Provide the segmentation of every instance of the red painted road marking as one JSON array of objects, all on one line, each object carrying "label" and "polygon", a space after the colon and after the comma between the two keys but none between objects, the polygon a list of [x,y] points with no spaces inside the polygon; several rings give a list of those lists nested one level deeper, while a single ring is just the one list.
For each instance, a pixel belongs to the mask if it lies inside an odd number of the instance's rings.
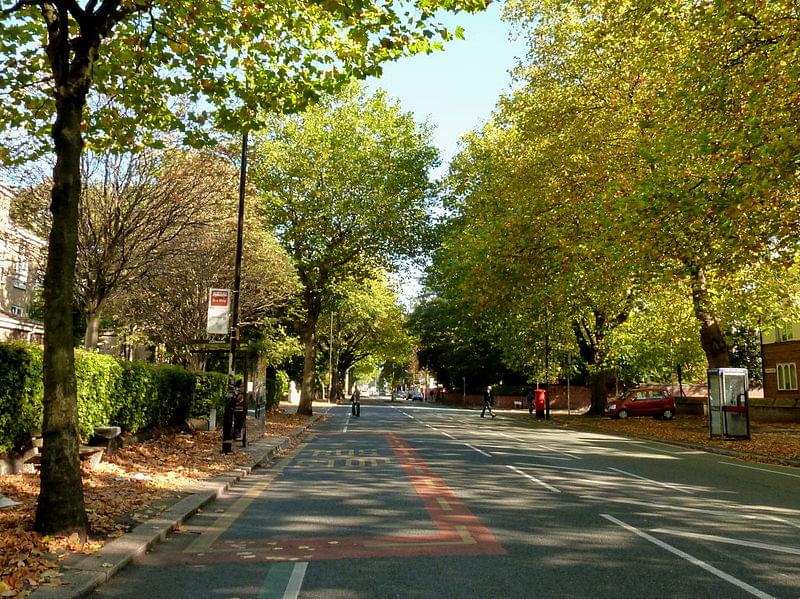
[{"label": "red painted road marking", "polygon": [[505,551],[491,532],[417,454],[416,450],[399,434],[363,432],[358,434],[378,434],[384,436],[430,517],[436,531],[420,535],[387,535],[366,537],[307,537],[249,540],[240,539],[217,542],[209,552],[197,555],[192,559],[193,563],[217,563],[223,561],[237,561],[246,555],[248,560],[264,561],[353,559],[358,558],[477,555],[503,555]]}]

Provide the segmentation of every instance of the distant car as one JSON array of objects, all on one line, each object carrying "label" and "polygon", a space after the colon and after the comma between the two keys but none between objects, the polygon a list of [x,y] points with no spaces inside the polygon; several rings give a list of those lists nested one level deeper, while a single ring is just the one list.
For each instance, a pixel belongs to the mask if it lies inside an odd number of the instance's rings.
[{"label": "distant car", "polygon": [[398,390],[394,392],[394,398],[398,400],[403,400],[408,399],[408,396],[406,392],[402,390]]},{"label": "distant car", "polygon": [[419,391],[413,391],[415,392],[411,393],[411,397],[410,397],[412,401],[424,401],[424,399],[423,394]]},{"label": "distant car", "polygon": [[638,416],[649,416],[671,420],[675,414],[675,401],[668,391],[660,388],[653,388],[641,387],[629,391],[609,403],[605,412],[613,419],[623,419]]}]

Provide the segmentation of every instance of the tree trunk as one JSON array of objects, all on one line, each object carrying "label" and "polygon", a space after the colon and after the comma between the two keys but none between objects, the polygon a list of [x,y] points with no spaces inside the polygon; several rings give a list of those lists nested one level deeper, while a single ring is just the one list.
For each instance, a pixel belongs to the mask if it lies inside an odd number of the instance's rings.
[{"label": "tree trunk", "polygon": [[591,396],[591,406],[588,414],[595,415],[604,415],[608,399],[607,382],[608,370],[598,367],[591,367],[589,377]]},{"label": "tree trunk", "polygon": [[87,325],[84,340],[84,348],[90,351],[93,351],[97,349],[99,339],[100,317],[100,308],[88,311],[86,315]]},{"label": "tree trunk", "polygon": [[691,264],[690,269],[692,297],[694,312],[700,324],[700,338],[702,348],[707,358],[709,368],[718,368],[731,366],[729,349],[716,316],[713,310],[709,295],[705,273],[702,267]]},{"label": "tree trunk", "polygon": [[313,413],[312,406],[316,367],[316,330],[317,318],[311,314],[307,314],[306,320],[302,327],[301,338],[304,349],[304,365],[301,386],[301,396],[297,411],[298,414],[310,415]]},{"label": "tree trunk", "polygon": [[79,437],[73,341],[73,288],[76,258],[79,203],[81,189],[80,164],[82,141],[80,129],[86,94],[77,93],[57,98],[57,117],[53,127],[56,156],[51,203],[53,222],[49,237],[48,258],[44,286],[44,356],[43,447],[41,469],[41,483],[35,518],[35,530],[45,534],[77,533],[84,537],[88,531],[88,520],[86,516],[79,457]]},{"label": "tree trunk", "polygon": [[587,415],[604,415],[607,403],[607,371],[602,365],[602,359],[598,347],[602,337],[596,333],[593,335],[586,324],[575,320],[572,324],[581,357],[587,365],[589,372],[589,383],[591,394],[591,404]]}]

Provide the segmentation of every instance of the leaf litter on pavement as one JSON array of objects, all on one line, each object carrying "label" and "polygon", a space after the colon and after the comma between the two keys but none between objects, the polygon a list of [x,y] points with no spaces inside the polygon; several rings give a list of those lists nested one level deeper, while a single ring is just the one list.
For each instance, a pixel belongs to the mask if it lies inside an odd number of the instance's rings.
[{"label": "leaf litter on pavement", "polygon": [[[86,509],[92,532],[90,538],[82,541],[77,534],[64,537],[41,536],[33,531],[35,509],[39,488],[39,474],[16,474],[0,476],[0,494],[15,500],[17,504],[0,510],[0,597],[23,597],[40,585],[61,585],[61,563],[69,556],[78,553],[91,554],[107,543],[164,510],[181,497],[183,490],[199,480],[215,476],[236,466],[253,463],[250,455],[237,451],[221,455],[221,435],[219,431],[208,432],[172,433],[122,448],[104,458],[99,464],[82,463],[83,484]],[[278,411],[269,412],[263,432],[255,422],[248,423],[248,434],[251,439],[258,437],[287,437],[292,429],[305,424],[309,417]]]}]

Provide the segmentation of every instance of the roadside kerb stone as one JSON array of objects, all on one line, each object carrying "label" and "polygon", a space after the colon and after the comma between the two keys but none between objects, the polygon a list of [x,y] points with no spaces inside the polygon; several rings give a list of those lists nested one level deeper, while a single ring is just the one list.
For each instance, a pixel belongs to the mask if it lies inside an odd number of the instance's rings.
[{"label": "roadside kerb stone", "polygon": [[215,478],[200,481],[184,491],[189,494],[155,517],[143,523],[124,535],[108,543],[95,553],[63,569],[61,579],[62,584],[57,586],[43,585],[29,595],[29,599],[74,599],[86,596],[113,577],[132,561],[142,556],[157,544],[164,541],[172,532],[206,505],[220,496],[238,481],[247,476],[256,468],[282,450],[314,424],[322,416],[314,414],[306,425],[293,429],[288,437],[267,440],[261,439],[241,451],[250,454],[254,459],[253,466],[239,466]]},{"label": "roadside kerb stone", "polygon": [[569,424],[558,422],[549,425],[567,429],[579,430],[601,434],[617,435],[623,437],[645,440],[685,448],[694,449],[723,456],[749,459],[757,462],[774,464],[800,468],[800,460],[795,460],[740,450],[710,446],[667,438],[636,434],[626,431],[612,432],[595,430],[590,427],[582,427],[578,424],[573,423]]}]

